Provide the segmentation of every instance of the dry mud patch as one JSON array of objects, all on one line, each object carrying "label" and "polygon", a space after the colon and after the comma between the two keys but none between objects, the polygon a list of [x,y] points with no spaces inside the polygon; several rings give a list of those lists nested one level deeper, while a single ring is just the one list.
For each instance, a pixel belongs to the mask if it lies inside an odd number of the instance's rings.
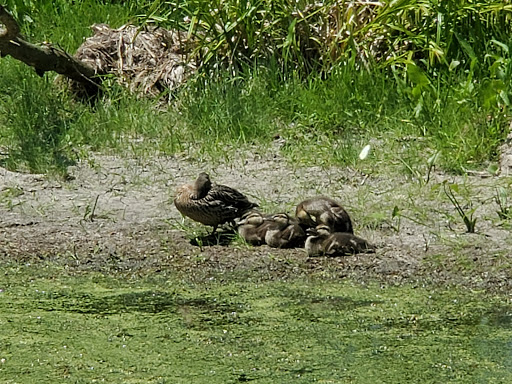
[{"label": "dry mud patch", "polygon": [[[508,290],[512,267],[510,227],[497,216],[498,207],[493,198],[497,186],[509,187],[510,178],[470,176],[463,179],[437,173],[427,186],[405,177],[373,174],[366,175],[353,168],[290,166],[276,154],[266,155],[251,153],[225,164],[215,165],[179,157],[155,157],[148,159],[135,159],[98,155],[70,169],[71,180],[64,181],[31,174],[14,173],[0,168],[0,265],[16,264],[57,263],[71,272],[87,270],[138,275],[176,273],[198,281],[208,279],[287,279],[297,277],[350,278],[362,281],[377,279],[386,283],[441,284],[458,284],[473,288]],[[356,233],[377,245],[377,253],[333,258],[308,258],[303,249],[273,249],[266,246],[250,247],[237,240],[227,244],[221,239],[220,244],[197,246],[192,240],[196,234],[203,235],[209,230],[180,216],[171,201],[177,185],[193,180],[200,171],[208,171],[214,181],[235,187],[259,202],[263,210],[271,212],[292,211],[301,199],[320,194],[330,195],[343,203],[353,218]],[[467,234],[461,220],[439,186],[445,180],[463,185],[475,210],[477,234]],[[391,215],[396,206],[400,215]]]}]

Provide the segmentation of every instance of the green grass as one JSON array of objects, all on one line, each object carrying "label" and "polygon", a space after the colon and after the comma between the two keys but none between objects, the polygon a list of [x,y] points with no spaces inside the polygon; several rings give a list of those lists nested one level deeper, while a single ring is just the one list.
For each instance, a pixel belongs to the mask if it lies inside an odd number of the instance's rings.
[{"label": "green grass", "polygon": [[[200,73],[175,95],[174,102],[166,109],[157,106],[157,101],[140,99],[114,84],[113,80],[105,81],[107,91],[95,105],[83,104],[74,100],[54,82],[52,73],[40,78],[22,64],[8,58],[1,59],[0,85],[4,91],[0,99],[0,145],[3,149],[1,162],[9,168],[41,173],[50,172],[65,174],[67,166],[78,159],[86,159],[90,150],[138,156],[150,156],[156,152],[167,155],[180,154],[211,161],[228,160],[242,149],[252,146],[266,148],[278,137],[281,151],[292,164],[336,165],[358,167],[366,173],[408,172],[414,177],[426,173],[428,158],[439,152],[436,165],[457,173],[463,173],[468,169],[484,169],[499,158],[498,147],[507,135],[511,62],[508,47],[498,27],[477,31],[488,35],[497,30],[494,41],[474,52],[470,63],[457,56],[444,59],[451,65],[441,67],[408,57],[389,66],[376,66],[366,71],[354,60],[337,62],[328,73],[312,73],[307,76],[294,69],[285,70],[276,58],[265,61],[241,62],[236,73],[219,69]],[[116,3],[85,0],[72,4],[62,2],[55,5],[37,1],[8,3],[26,35],[34,42],[48,40],[72,52],[90,32],[88,26],[95,22],[108,22],[114,27],[135,20],[145,13],[155,16],[173,4],[136,1]],[[370,156],[362,163],[357,157],[367,143],[372,145]],[[459,8],[455,7],[450,21],[461,27]],[[410,3],[401,2],[405,10],[397,16],[399,23],[412,8]],[[488,22],[501,23],[489,9]],[[419,12],[425,17],[435,8],[428,7]],[[173,11],[162,19],[171,24]],[[268,3],[263,2],[257,6],[268,7]]]},{"label": "green grass", "polygon": [[[307,84],[297,79],[281,83],[270,73],[258,71],[251,78],[231,80],[225,77],[216,82],[206,82],[200,79],[191,82],[178,95],[175,105],[160,111],[154,101],[137,98],[114,84],[100,102],[92,106],[73,101],[69,95],[59,89],[48,75],[41,79],[29,69],[9,59],[5,59],[0,63],[6,69],[0,76],[0,83],[5,91],[1,98],[0,107],[2,111],[0,142],[9,152],[3,163],[11,169],[25,169],[40,173],[55,170],[65,172],[65,167],[80,158],[85,159],[88,151],[112,151],[116,153],[143,156],[158,152],[165,154],[186,153],[190,156],[211,159],[228,159],[241,148],[253,145],[267,147],[277,136],[284,141],[280,151],[294,164],[343,165],[359,166],[358,154],[366,144],[372,143],[371,155],[363,166],[375,172],[423,172],[429,157],[436,152],[440,153],[438,164],[451,171],[463,172],[467,169],[484,168],[498,157],[497,147],[505,137],[506,116],[502,114],[490,119],[487,110],[479,106],[478,99],[460,99],[460,90],[456,86],[442,90],[442,98],[447,101],[438,107],[435,100],[424,99],[424,112],[415,117],[415,104],[401,94],[384,72],[352,72],[351,67],[342,67],[328,79],[312,78]],[[427,107],[434,107],[438,110],[430,114]]]},{"label": "green grass", "polygon": [[150,278],[128,278],[90,273],[73,276],[51,265],[30,267],[5,264],[0,290],[1,330],[0,374],[5,382],[42,383],[107,381],[111,383],[227,383],[251,380],[258,383],[316,382],[414,382],[503,383],[512,380],[509,339],[512,335],[510,307],[504,299],[456,289],[401,287],[353,284],[348,282],[310,280],[252,283],[234,279],[194,283],[168,275],[156,275]]},{"label": "green grass", "polygon": [[53,83],[49,78],[36,79],[34,74],[26,68],[15,66],[4,65],[5,69],[0,79],[4,92],[1,98],[2,121],[4,128],[0,134],[0,139],[9,149],[9,156],[4,160],[4,164],[11,169],[28,169],[35,172],[43,173],[52,169],[63,169],[73,163],[72,146],[69,139],[72,124],[78,117],[78,112],[71,104],[67,98],[57,92]]},{"label": "green grass", "polygon": [[45,41],[49,42],[73,53],[82,43],[83,37],[91,35],[90,25],[97,23],[107,23],[113,28],[117,28],[124,24],[135,21],[137,15],[144,10],[149,1],[133,0],[118,2],[91,0],[62,1],[50,2],[43,0],[26,0],[22,1],[8,0],[5,5],[21,25],[23,35],[31,42],[36,44]]}]

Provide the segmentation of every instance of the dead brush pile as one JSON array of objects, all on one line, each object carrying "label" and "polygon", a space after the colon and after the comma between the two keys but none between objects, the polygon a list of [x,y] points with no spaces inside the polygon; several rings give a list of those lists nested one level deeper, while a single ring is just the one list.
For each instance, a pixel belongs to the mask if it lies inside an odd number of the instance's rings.
[{"label": "dead brush pile", "polygon": [[[114,75],[118,81],[132,91],[140,94],[159,97],[177,88],[203,64],[202,59],[211,55],[218,64],[239,56],[246,56],[247,60],[262,59],[276,51],[286,38],[276,31],[260,34],[249,39],[246,28],[242,24],[227,31],[217,26],[203,30],[198,26],[213,18],[209,10],[204,16],[205,20],[193,30],[193,38],[188,37],[186,32],[150,26],[125,25],[117,29],[112,29],[106,24],[95,24],[91,27],[95,35],[86,39],[74,56],[91,67],[100,75]],[[339,1],[327,6],[320,3],[315,3],[306,7],[301,11],[292,12],[291,16],[297,23],[294,29],[295,40],[299,42],[295,56],[297,63],[308,66],[307,62],[316,60],[328,65],[332,64],[343,54],[349,39],[365,25],[372,21],[381,3],[364,0],[358,1]],[[241,15],[225,12],[214,18],[220,25],[233,18],[238,19]],[[258,49],[248,47],[248,40],[256,41],[262,46]],[[364,54],[369,52],[362,49],[359,55],[363,62],[368,61]],[[254,26],[261,24],[261,20],[244,20]],[[286,24],[284,30],[289,32],[289,20],[282,20]],[[371,55],[377,57],[376,48],[372,46]],[[232,52],[229,47],[239,50],[248,52]],[[264,12],[258,17],[273,16]]]},{"label": "dead brush pile", "polygon": [[[261,9],[253,20],[250,15],[240,15],[230,8],[213,16],[210,9],[199,17],[202,21],[192,29],[192,39],[186,32],[150,26],[125,25],[115,30],[104,24],[96,24],[91,27],[95,35],[86,39],[74,56],[94,69],[98,75],[112,75],[132,92],[153,97],[172,94],[197,68],[206,64],[203,60],[213,59],[213,67],[224,64],[237,67],[236,57],[247,63],[258,59],[264,62],[283,48],[283,41],[291,39],[297,43],[281,59],[294,61],[292,67],[303,67],[315,70],[328,69],[337,62],[355,38],[358,58],[365,66],[370,58],[381,57],[388,47],[382,44],[382,40],[362,30],[373,21],[383,4],[367,0],[351,1],[340,0],[330,4],[316,3],[307,6],[300,11],[290,12],[291,19],[283,18],[279,23],[269,9]],[[256,31],[254,36],[248,36],[249,26],[263,28],[262,34]],[[241,20],[231,28],[220,28],[233,19]],[[82,90],[78,84],[72,84],[72,88],[79,94]],[[217,23],[205,29],[206,21]],[[267,23],[260,19],[268,18]]]},{"label": "dead brush pile", "polygon": [[137,27],[133,25],[125,25],[115,30],[104,24],[96,24],[91,27],[94,33],[92,37],[87,38],[77,51],[75,57],[95,69],[96,73],[100,75],[112,74],[116,77],[117,81],[126,86],[132,91],[149,96],[160,96],[166,91],[172,91],[184,82],[196,69],[195,63],[190,60],[191,43],[184,32],[154,27]]}]

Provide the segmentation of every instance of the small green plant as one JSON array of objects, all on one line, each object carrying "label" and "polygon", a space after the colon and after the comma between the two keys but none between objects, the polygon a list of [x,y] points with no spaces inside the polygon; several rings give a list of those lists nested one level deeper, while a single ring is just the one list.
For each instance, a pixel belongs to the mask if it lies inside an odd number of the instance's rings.
[{"label": "small green plant", "polygon": [[20,196],[24,194],[25,193],[23,189],[19,187],[15,186],[17,187],[5,187],[1,190],[0,197],[3,198],[15,198]]},{"label": "small green plant", "polygon": [[462,206],[456,198],[455,193],[459,194],[459,184],[449,184],[445,181],[443,184],[443,188],[445,193],[461,218],[466,226],[468,233],[475,233],[476,218],[473,217],[476,208],[474,208],[471,200],[468,201],[466,206]]},{"label": "small green plant", "polygon": [[[401,222],[402,218],[404,218],[419,225],[426,226],[424,218],[418,218],[413,216],[418,216],[416,215],[404,214],[402,209],[397,205],[394,206],[391,216],[393,220],[390,220],[396,224],[391,224],[392,228],[397,232],[399,232],[401,227]],[[412,203],[410,207],[414,207]]]},{"label": "small green plant", "polygon": [[437,160],[439,155],[439,151],[436,151],[427,161],[427,176],[426,174],[425,184],[428,184],[430,180],[432,171],[435,169],[435,164]]},{"label": "small green plant", "polygon": [[510,220],[512,217],[512,208],[509,202],[507,190],[503,187],[497,187],[495,191],[495,201],[500,209],[496,212],[501,220]]},{"label": "small green plant", "polygon": [[93,222],[95,217],[95,213],[99,197],[99,195],[97,195],[92,206],[89,204],[85,207],[85,211],[83,216],[83,220]]},{"label": "small green plant", "polygon": [[4,205],[10,212],[14,207],[23,204],[23,201],[16,199],[21,196],[25,193],[23,189],[19,187],[4,187],[0,192],[0,204]]},{"label": "small green plant", "polygon": [[427,171],[425,176],[423,176],[421,164],[412,164],[413,162],[417,162],[417,156],[415,151],[415,159],[409,158],[405,156],[400,156],[399,159],[405,168],[405,172],[409,173],[413,179],[417,180],[420,186],[427,185],[430,181],[432,172],[435,168],[435,165],[439,155],[439,151],[436,151],[433,155],[428,158],[426,162]]},{"label": "small green plant", "polygon": [[392,212],[392,221],[396,221],[396,225],[393,225],[393,229],[397,232],[401,231],[400,230],[401,216],[401,211],[399,207],[395,205],[395,206]]}]

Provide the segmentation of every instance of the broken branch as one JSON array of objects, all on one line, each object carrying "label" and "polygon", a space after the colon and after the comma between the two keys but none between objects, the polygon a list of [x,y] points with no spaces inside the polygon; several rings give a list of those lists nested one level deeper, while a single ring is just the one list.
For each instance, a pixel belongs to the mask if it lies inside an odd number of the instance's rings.
[{"label": "broken branch", "polygon": [[9,55],[16,59],[21,61],[30,66],[34,67],[37,73],[42,76],[46,71],[54,71],[80,83],[84,86],[88,94],[92,95],[98,92],[100,84],[93,68],[74,58],[64,51],[49,44],[41,46],[34,45],[26,41],[21,37],[19,25],[9,12],[4,7],[0,5],[0,22],[5,28],[0,29],[0,52],[2,56]]}]

